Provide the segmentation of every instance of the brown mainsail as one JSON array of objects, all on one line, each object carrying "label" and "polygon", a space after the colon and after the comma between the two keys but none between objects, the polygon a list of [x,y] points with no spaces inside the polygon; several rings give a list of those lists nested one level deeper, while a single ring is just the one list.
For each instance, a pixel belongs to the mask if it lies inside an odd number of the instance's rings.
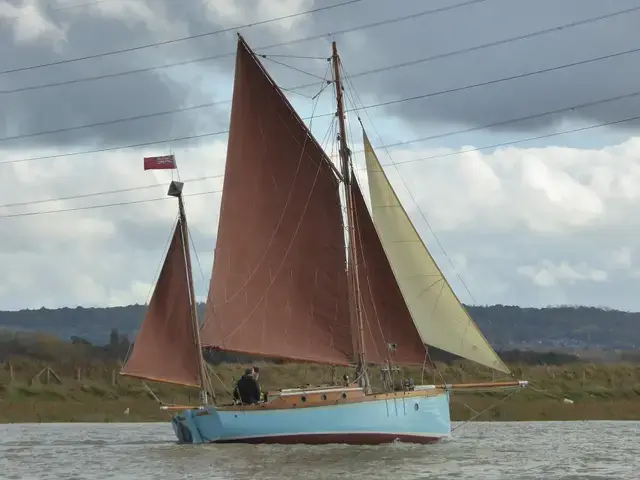
[{"label": "brown mainsail", "polygon": [[[398,286],[375,228],[355,175],[351,175],[351,186],[354,214],[354,223],[353,228],[358,262],[357,271],[360,281],[360,293],[363,311],[365,349],[367,361],[373,363],[385,363],[389,361],[400,364],[423,364],[426,359],[426,348],[423,344]],[[396,345],[395,351],[391,352],[388,346],[391,342]]]},{"label": "brown mainsail", "polygon": [[134,346],[120,374],[149,380],[197,387],[201,385],[200,379],[199,348],[193,326],[188,274],[185,253],[185,246],[179,218],[176,224],[172,239],[143,323],[136,337]]},{"label": "brown mainsail", "polygon": [[202,344],[222,350],[321,363],[348,364],[353,362],[354,355],[349,316],[344,235],[338,180],[331,162],[286,98],[257,60],[243,40],[239,39],[238,45],[228,147],[215,257],[207,303],[205,324],[201,332]]}]

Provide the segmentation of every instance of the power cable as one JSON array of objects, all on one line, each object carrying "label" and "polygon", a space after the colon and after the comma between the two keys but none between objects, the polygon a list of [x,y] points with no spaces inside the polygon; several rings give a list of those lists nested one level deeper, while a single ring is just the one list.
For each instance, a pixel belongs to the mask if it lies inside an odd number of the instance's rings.
[{"label": "power cable", "polygon": [[513,141],[498,143],[481,147],[463,150],[414,159],[393,162],[395,165],[420,162],[429,160],[442,158],[480,151],[505,147],[542,139],[545,139],[567,134],[583,132],[589,130],[622,124],[640,120],[640,115],[623,119],[600,123],[592,125],[543,134]]},{"label": "power cable", "polygon": [[[162,197],[149,199],[135,200],[93,205],[68,208],[64,209],[55,209],[46,211],[32,212],[25,212],[14,214],[10,214],[0,215],[0,219],[6,219],[19,217],[32,216],[69,212],[102,208],[145,203],[172,199],[172,197],[166,196]],[[198,196],[219,193],[223,192],[220,190],[209,191],[182,195],[186,197],[191,196]]]},{"label": "power cable", "polygon": [[[430,61],[449,57],[509,43],[575,27],[591,23],[640,10],[640,6],[590,18],[509,38],[435,55],[359,73],[352,75],[353,78],[383,71],[406,67]],[[235,55],[235,51],[197,59],[177,62],[156,66],[101,75],[46,84],[16,88],[9,90],[0,90],[0,95],[17,93],[104,79],[116,78],[121,76],[158,70],[229,57]],[[325,38],[329,35],[334,38],[340,35],[378,26],[406,20],[429,14],[438,13],[444,9],[436,9],[413,14],[345,29],[327,34],[322,34],[257,48],[253,50],[262,50]],[[315,82],[296,87],[296,89],[314,87],[319,84]],[[466,5],[473,2],[465,2],[447,7],[449,9]],[[9,73],[13,71],[0,72],[0,74]],[[488,0],[473,0],[474,2],[484,1]],[[40,66],[32,66],[36,68]]]},{"label": "power cable", "polygon": [[[91,192],[83,194],[79,194],[63,197],[58,197],[50,199],[45,199],[5,204],[0,205],[0,208],[10,208],[20,206],[25,206],[46,203],[50,202],[65,201],[83,198],[120,193],[125,193],[149,189],[164,186],[164,184],[155,183],[146,185],[110,190],[95,192]],[[224,174],[218,175],[206,176],[185,180],[183,182],[187,183],[212,179],[223,178]]]},{"label": "power cable", "polygon": [[290,19],[336,8],[345,6],[363,1],[364,0],[347,0],[340,3],[320,7],[278,17],[246,24],[179,38],[151,43],[143,45],[89,55],[51,62],[16,68],[0,71],[0,75],[19,72],[41,68],[65,64],[92,59],[100,58],[155,47],[211,36],[234,31],[240,29],[253,27]]},{"label": "power cable", "polygon": [[[424,157],[393,162],[394,165],[399,165],[420,162],[452,156],[456,156],[479,151],[505,147],[547,138],[586,131],[640,120],[640,115],[623,119],[615,120],[582,127],[579,127],[525,138],[507,142],[496,143],[491,145],[458,151]],[[24,216],[29,216],[69,211],[80,210],[130,204],[130,202],[120,202],[116,203],[104,204],[76,208],[46,211],[44,212],[29,212],[0,216],[0,219]],[[165,198],[137,201],[131,203],[139,203],[166,199]],[[118,193],[115,191],[108,191],[104,192],[95,192],[96,196],[101,194]],[[61,199],[40,200],[32,203],[44,203],[48,201],[57,201]],[[212,191],[204,193],[219,193],[222,191]],[[87,196],[94,196],[85,194],[76,198]],[[76,197],[67,197],[63,199],[71,199]],[[389,163],[382,166],[391,166]],[[3,206],[12,206],[12,204],[8,204]],[[29,204],[27,201],[22,204]]]},{"label": "power cable", "polygon": [[[524,121],[531,120],[547,116],[593,106],[606,103],[635,97],[640,95],[640,91],[630,93],[587,102],[549,111],[533,114],[460,130],[452,131],[420,138],[399,142],[392,144],[380,146],[376,148],[393,148],[410,144],[445,138],[451,136],[482,130]],[[110,147],[78,152],[70,152],[61,154],[2,161],[0,165],[42,160],[113,151],[124,149],[136,148],[166,143],[170,143],[227,134],[228,130],[194,135],[162,140],[147,142],[122,146]]]},{"label": "power cable", "polygon": [[[367,105],[362,108],[367,109],[377,108],[444,95],[515,80],[537,75],[588,64],[632,54],[640,52],[640,48],[635,48],[609,54],[524,73],[501,78],[453,88]],[[223,100],[158,112],[114,119],[100,122],[38,132],[16,135],[8,137],[0,137],[0,142],[33,137],[43,135],[60,133],[138,120],[179,113],[231,103],[231,100]],[[336,112],[329,112],[314,116],[315,118],[333,116]],[[294,86],[283,90],[294,90],[299,87]],[[357,76],[363,76],[368,72],[360,72]],[[346,109],[348,114],[356,109]],[[222,134],[216,131],[215,135]],[[289,65],[281,64],[288,67]]]}]

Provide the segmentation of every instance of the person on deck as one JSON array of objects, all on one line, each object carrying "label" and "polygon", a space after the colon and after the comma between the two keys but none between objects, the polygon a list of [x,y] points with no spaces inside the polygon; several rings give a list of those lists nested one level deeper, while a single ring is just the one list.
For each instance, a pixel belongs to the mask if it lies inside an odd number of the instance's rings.
[{"label": "person on deck", "polygon": [[234,390],[234,398],[244,404],[252,404],[260,402],[260,390],[259,385],[255,376],[255,372],[253,368],[247,368],[243,376],[238,381]]},{"label": "person on deck", "polygon": [[267,397],[266,392],[262,392],[258,381],[259,377],[259,367],[255,366],[252,367],[253,378],[255,379],[256,383],[258,386],[259,397],[260,401],[267,401]]}]

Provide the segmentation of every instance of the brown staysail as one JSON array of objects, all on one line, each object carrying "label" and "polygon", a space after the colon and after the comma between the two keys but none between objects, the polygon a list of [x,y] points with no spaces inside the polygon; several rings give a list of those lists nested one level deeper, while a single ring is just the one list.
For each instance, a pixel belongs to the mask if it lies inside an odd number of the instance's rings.
[{"label": "brown staysail", "polygon": [[180,223],[178,219],[170,245],[150,302],[145,319],[137,336],[132,350],[120,374],[150,380],[192,386],[200,386],[199,371],[199,347],[196,342],[191,310],[188,275],[185,260],[185,252]]},{"label": "brown staysail", "polygon": [[202,345],[228,351],[321,363],[348,364],[354,360],[348,305],[344,232],[339,194],[339,184],[330,161],[281,91],[274,83],[244,42],[240,38],[238,44],[228,147],[215,258],[207,304],[205,324],[201,332]]},{"label": "brown staysail", "polygon": [[[358,261],[357,270],[360,286],[366,358],[369,363],[384,363],[390,360],[394,363],[403,364],[423,364],[426,359],[426,348],[422,342],[396,281],[375,228],[356,178],[353,174],[351,184],[354,214],[354,235]],[[387,346],[392,343],[397,345],[395,351],[391,352]]]}]

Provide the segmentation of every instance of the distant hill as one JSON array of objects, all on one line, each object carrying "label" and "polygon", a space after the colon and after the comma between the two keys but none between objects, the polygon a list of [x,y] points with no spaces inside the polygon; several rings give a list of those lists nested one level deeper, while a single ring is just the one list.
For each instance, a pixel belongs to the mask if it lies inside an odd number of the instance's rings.
[{"label": "distant hill", "polygon": [[[540,308],[522,308],[514,306],[493,305],[468,307],[470,313],[490,342],[500,350],[518,348],[563,349],[580,349],[587,346],[604,350],[631,350],[640,349],[640,314],[588,307],[575,307],[571,306]],[[147,308],[141,304],[121,307],[101,308],[71,308],[10,311],[0,311],[0,329],[35,331],[51,334],[66,340],[72,337],[80,337],[96,344],[106,344],[113,328],[133,340]]]}]

